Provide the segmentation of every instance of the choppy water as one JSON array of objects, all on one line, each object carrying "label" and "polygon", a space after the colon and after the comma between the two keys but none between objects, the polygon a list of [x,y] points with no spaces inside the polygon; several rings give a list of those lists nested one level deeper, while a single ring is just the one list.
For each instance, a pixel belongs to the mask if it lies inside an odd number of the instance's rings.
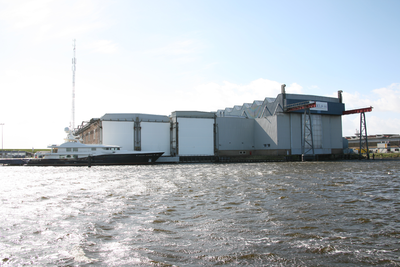
[{"label": "choppy water", "polygon": [[43,167],[0,167],[0,266],[33,266],[195,266],[230,265],[279,266],[358,266],[363,265],[400,266],[400,161],[345,161],[337,162],[219,164],[198,164],[102,167],[67,167],[63,168]]}]

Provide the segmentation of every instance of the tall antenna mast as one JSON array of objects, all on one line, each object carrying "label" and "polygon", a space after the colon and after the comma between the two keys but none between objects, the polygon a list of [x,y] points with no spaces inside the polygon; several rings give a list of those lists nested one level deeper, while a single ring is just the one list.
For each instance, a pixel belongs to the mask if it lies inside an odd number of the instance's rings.
[{"label": "tall antenna mast", "polygon": [[75,43],[76,41],[74,38],[73,43],[73,50],[72,67],[73,74],[72,87],[72,115],[71,130],[73,130],[75,126],[75,79],[76,61],[75,55],[76,51],[76,47]]}]

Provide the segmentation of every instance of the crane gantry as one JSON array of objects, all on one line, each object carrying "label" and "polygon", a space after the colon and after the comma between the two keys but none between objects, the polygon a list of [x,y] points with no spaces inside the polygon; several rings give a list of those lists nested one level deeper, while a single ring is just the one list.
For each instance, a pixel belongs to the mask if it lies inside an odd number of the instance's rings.
[{"label": "crane gantry", "polygon": [[373,108],[371,105],[370,107],[343,111],[343,115],[358,114],[360,114],[360,136],[359,159],[361,159],[363,153],[367,154],[366,155],[367,159],[370,159],[369,154],[368,141],[367,130],[365,113],[367,112],[371,112]]}]

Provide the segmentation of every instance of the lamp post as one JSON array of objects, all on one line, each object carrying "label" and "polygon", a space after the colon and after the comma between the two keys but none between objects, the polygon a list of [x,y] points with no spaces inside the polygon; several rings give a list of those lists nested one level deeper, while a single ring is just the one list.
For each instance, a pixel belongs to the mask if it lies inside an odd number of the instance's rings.
[{"label": "lamp post", "polygon": [[0,124],[2,127],[2,158],[3,156],[4,151],[3,146],[3,129],[4,123],[0,123]]}]

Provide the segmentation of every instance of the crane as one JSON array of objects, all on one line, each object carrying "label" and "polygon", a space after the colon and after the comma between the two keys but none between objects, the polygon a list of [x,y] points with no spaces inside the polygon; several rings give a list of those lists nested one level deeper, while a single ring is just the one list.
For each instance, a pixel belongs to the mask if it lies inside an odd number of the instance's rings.
[{"label": "crane", "polygon": [[358,114],[360,114],[360,133],[359,131],[360,137],[360,144],[359,155],[359,159],[361,159],[363,153],[367,153],[366,154],[367,159],[370,159],[369,154],[368,142],[367,131],[366,120],[365,113],[367,112],[371,112],[373,108],[371,105],[370,107],[343,111],[343,115]]}]

